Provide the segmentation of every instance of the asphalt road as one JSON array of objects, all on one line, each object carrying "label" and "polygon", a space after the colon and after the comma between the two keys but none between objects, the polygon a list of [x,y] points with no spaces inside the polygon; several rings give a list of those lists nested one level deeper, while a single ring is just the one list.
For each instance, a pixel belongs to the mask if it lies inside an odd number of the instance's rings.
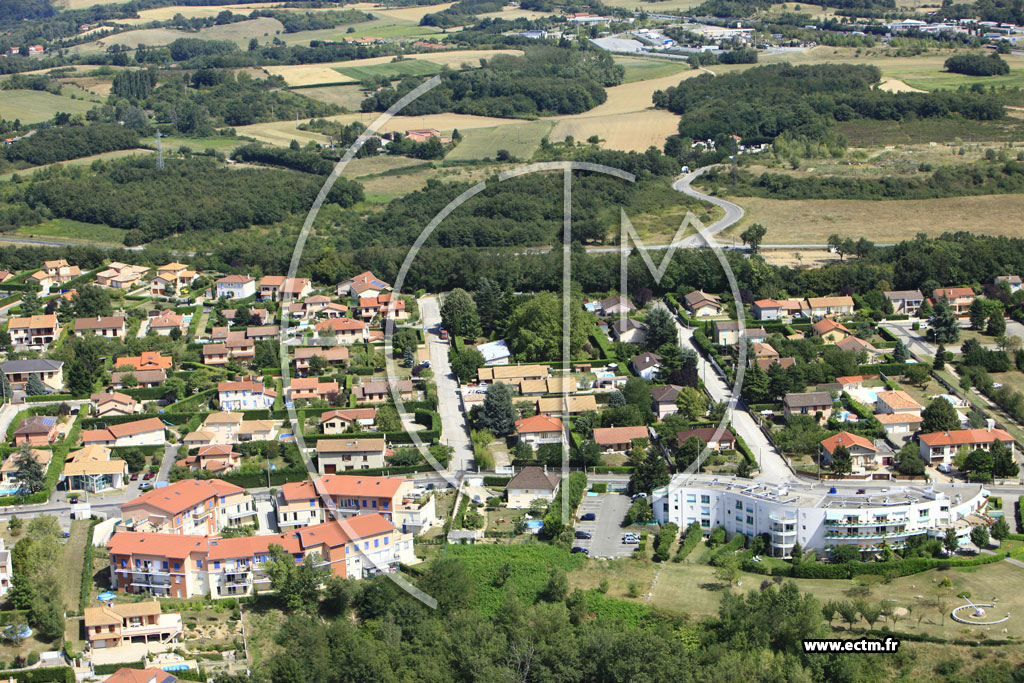
[{"label": "asphalt road", "polygon": [[[731,414],[732,428],[745,442],[760,463],[760,471],[755,479],[772,482],[783,482],[791,480],[794,476],[785,462],[782,455],[777,452],[748,412],[738,406]],[[692,339],[693,332],[684,326],[676,319],[680,348],[695,350],[698,357],[698,371],[711,398],[717,402],[731,400],[732,389],[698,350]]]},{"label": "asphalt road", "polygon": [[[704,167],[683,176],[672,185],[674,189],[688,196],[716,205],[725,211],[725,215],[704,229],[704,236],[713,236],[739,222],[744,216],[745,212],[743,208],[736,204],[717,197],[704,194],[692,188],[691,183],[711,167]],[[688,247],[704,246],[705,242],[701,235],[693,235],[683,240],[681,245]]]},{"label": "asphalt road", "polygon": [[451,371],[448,359],[449,345],[441,340],[439,334],[440,318],[438,298],[434,297],[427,297],[419,300],[419,307],[423,323],[426,343],[429,349],[431,365],[438,391],[438,408],[442,421],[442,441],[455,449],[448,469],[454,471],[467,471],[473,459],[473,452],[468,432],[466,417],[462,410],[458,382]]}]

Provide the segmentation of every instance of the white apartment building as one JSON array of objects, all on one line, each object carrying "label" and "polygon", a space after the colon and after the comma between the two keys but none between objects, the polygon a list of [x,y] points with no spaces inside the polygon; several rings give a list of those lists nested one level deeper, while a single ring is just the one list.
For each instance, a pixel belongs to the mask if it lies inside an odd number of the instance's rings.
[{"label": "white apartment building", "polygon": [[693,522],[698,522],[706,533],[719,526],[724,526],[729,536],[740,533],[750,536],[766,533],[770,535],[770,551],[773,556],[788,557],[797,540],[803,548],[821,551],[840,545],[853,545],[863,552],[877,552],[884,542],[896,550],[904,546],[908,537],[923,534],[942,536],[947,528],[954,527],[964,543],[973,524],[983,523],[988,493],[981,485],[937,484],[929,487],[905,486],[871,489],[860,495],[856,486],[822,484],[770,486],[750,480],[712,475],[675,475],[668,486],[653,491],[652,504],[658,523],[674,522],[684,529]]}]

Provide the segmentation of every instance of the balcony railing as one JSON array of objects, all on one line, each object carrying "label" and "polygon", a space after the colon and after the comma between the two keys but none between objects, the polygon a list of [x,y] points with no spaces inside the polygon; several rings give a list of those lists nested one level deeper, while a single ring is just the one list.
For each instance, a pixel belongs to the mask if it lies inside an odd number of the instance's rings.
[{"label": "balcony railing", "polygon": [[854,534],[825,533],[825,539],[858,539],[881,538],[889,538],[897,536],[903,536],[914,535],[916,532],[905,530],[893,530],[895,531]]},{"label": "balcony railing", "polygon": [[827,519],[824,524],[827,526],[851,527],[862,526],[876,526],[892,524],[905,523],[910,520],[906,518],[886,518],[884,519],[876,519],[867,521],[853,520],[848,519],[842,520],[831,520]]},{"label": "balcony railing", "polygon": [[170,572],[170,569],[155,568],[151,565],[143,565],[139,567],[133,567],[121,568],[114,570],[118,573],[133,574],[148,574],[169,576]]}]

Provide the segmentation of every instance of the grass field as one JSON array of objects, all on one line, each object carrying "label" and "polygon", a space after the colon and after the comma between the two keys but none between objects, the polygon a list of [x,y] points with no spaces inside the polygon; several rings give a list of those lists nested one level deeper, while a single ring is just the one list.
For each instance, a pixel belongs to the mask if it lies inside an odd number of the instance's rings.
[{"label": "grass field", "polygon": [[[370,12],[376,17],[371,21],[339,26],[331,29],[304,31],[287,34],[283,33],[278,37],[288,45],[307,44],[311,40],[333,40],[337,41],[369,37],[399,40],[412,40],[442,34],[442,29],[429,26],[419,26],[419,18],[414,20],[387,15],[410,10],[410,14],[423,14],[433,11],[438,11],[441,6],[423,7],[415,7],[384,11],[376,10]],[[344,9],[358,9],[360,5],[347,5]],[[348,34],[348,28],[352,28],[353,32]],[[370,11],[364,7],[362,11]]]},{"label": "grass field", "polygon": [[921,144],[951,142],[987,142],[1018,141],[1024,137],[1024,125],[1019,119],[1010,118],[998,121],[984,121],[945,119],[923,119],[900,121],[885,121],[863,120],[842,122],[838,124],[839,129],[847,138],[850,145],[856,147],[872,147],[880,145]]},{"label": "grass field", "polygon": [[272,36],[283,30],[283,25],[274,18],[260,18],[251,20],[205,28],[196,33],[192,33],[171,29],[139,29],[106,37],[97,41],[85,43],[69,48],[69,52],[76,54],[104,53],[110,45],[120,44],[127,45],[133,48],[139,44],[154,46],[167,45],[179,38],[185,37],[212,40],[230,40],[244,48],[250,39],[255,37],[261,40],[267,36]]},{"label": "grass field", "polygon": [[[415,62],[392,62],[394,57],[386,56],[351,61],[304,65],[269,66],[265,69],[269,74],[281,75],[289,86],[311,86],[321,84],[334,84],[349,81],[356,84],[362,76],[349,78],[339,75],[340,70],[357,70],[360,74],[365,67],[393,68],[410,68],[399,64],[409,65]],[[479,59],[490,57],[496,54],[507,54],[522,55],[520,50],[459,50],[455,51],[416,55],[416,62],[427,62],[434,65],[458,68],[464,64],[479,66]]]},{"label": "grass field", "polygon": [[10,120],[19,119],[23,124],[47,121],[51,119],[59,112],[65,112],[73,114],[86,112],[95,106],[94,102],[86,100],[54,95],[48,92],[31,90],[5,90],[0,98],[0,117]]},{"label": "grass field", "polygon": [[689,65],[683,62],[658,59],[616,55],[614,61],[625,68],[624,83],[628,83],[665,77],[690,70]]},{"label": "grass field", "polygon": [[499,169],[492,166],[467,168],[445,168],[439,169],[425,168],[411,168],[405,173],[360,177],[359,182],[363,185],[368,204],[383,203],[423,188],[429,179],[434,178],[444,181],[478,182],[491,176]]},{"label": "grass field", "polygon": [[423,60],[413,59],[393,62],[355,67],[338,67],[334,69],[343,75],[353,79],[360,80],[377,76],[398,77],[412,75],[424,76],[439,73],[441,69],[440,65]]},{"label": "grass field", "polygon": [[[1006,562],[1000,562],[991,565],[942,571],[935,570],[897,579],[891,583],[869,586],[866,599],[872,602],[895,600],[898,605],[913,610],[910,618],[904,616],[895,629],[950,638],[963,636],[964,625],[953,623],[946,611],[945,624],[934,606],[927,604],[938,593],[937,584],[944,577],[949,577],[955,586],[945,591],[948,596],[948,610],[963,603],[954,596],[965,590],[970,591],[974,600],[989,602],[992,597],[999,598],[995,614],[1018,613],[1024,606],[1024,571]],[[627,599],[629,583],[634,583],[642,595],[650,592],[656,571],[659,576],[648,604],[668,611],[698,618],[716,615],[723,590],[743,593],[757,589],[766,576],[742,573],[740,586],[729,589],[714,576],[714,568],[696,563],[654,563],[624,559],[613,561],[590,561],[570,574],[571,587],[596,588],[603,578],[609,582],[608,597]],[[801,579],[796,582],[801,591],[812,593],[820,601],[853,599],[851,581]],[[1009,633],[997,635],[982,628],[969,628],[968,632],[989,637],[1024,637],[1024,620],[1012,618],[998,629],[1006,628]],[[698,557],[703,547],[699,545],[691,557]],[[867,624],[861,621],[854,629],[866,628]],[[643,597],[636,600],[645,604],[649,599]]]},{"label": "grass field", "polygon": [[874,241],[888,243],[913,238],[919,231],[933,237],[949,231],[968,230],[975,234],[1019,236],[1019,227],[1006,217],[1024,213],[1024,195],[992,195],[923,200],[887,201],[857,200],[777,200],[735,196],[729,200],[742,206],[747,212],[745,218],[726,232],[725,236],[735,238],[749,223],[758,222],[768,229],[765,243],[786,244],[824,244],[832,233],[856,238],[862,236]]},{"label": "grass field", "polygon": [[444,158],[448,161],[457,161],[494,158],[499,149],[505,149],[518,159],[523,160],[529,159],[539,146],[542,138],[547,135],[551,134],[554,124],[548,120],[520,123],[512,123],[486,128],[459,129],[464,139]]},{"label": "grass field", "polygon": [[10,180],[11,176],[16,173],[23,178],[29,177],[35,172],[49,167],[53,165],[64,165],[69,166],[88,165],[97,159],[114,159],[141,154],[149,154],[152,150],[138,149],[132,149],[128,150],[118,150],[80,158],[62,162],[55,164],[32,167],[4,174],[0,174],[0,181]]},{"label": "grass field", "polygon": [[638,9],[647,12],[661,13],[662,12],[678,12],[690,9],[701,4],[701,0],[667,0],[660,2],[646,2],[639,0],[608,0],[605,4],[614,7],[618,7],[630,9]]},{"label": "grass field", "polygon": [[343,85],[339,86],[330,86],[318,88],[305,88],[294,90],[294,93],[322,102],[337,105],[351,111],[358,111],[361,102],[365,98],[365,94],[359,85]]},{"label": "grass field", "polygon": [[[196,153],[211,149],[228,154],[238,147],[249,143],[238,138],[223,136],[216,136],[196,138],[166,136],[161,138],[161,143],[165,151],[175,152],[182,146],[187,147]],[[144,146],[155,151],[156,147],[155,137],[144,141]]]},{"label": "grass field", "polygon": [[121,245],[126,231],[104,225],[99,225],[81,222],[68,219],[54,219],[39,225],[22,227],[9,234],[28,238],[34,238],[42,240],[55,239],[63,241],[97,243]]},{"label": "grass field", "polygon": [[73,520],[71,523],[70,536],[65,543],[63,551],[62,583],[61,587],[66,609],[77,611],[78,607],[81,588],[81,580],[85,549],[88,541],[89,520]]}]

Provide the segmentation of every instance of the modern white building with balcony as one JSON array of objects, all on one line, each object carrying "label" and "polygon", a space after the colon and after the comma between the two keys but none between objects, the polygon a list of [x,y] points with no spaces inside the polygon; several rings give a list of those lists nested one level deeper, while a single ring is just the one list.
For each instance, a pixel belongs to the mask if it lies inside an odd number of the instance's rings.
[{"label": "modern white building with balcony", "polygon": [[932,486],[904,486],[862,489],[852,486],[824,483],[817,485],[767,485],[752,480],[711,475],[676,475],[668,485],[653,491],[652,501],[655,518],[659,523],[674,522],[684,529],[693,522],[699,523],[706,534],[723,525],[730,537],[738,532],[750,536],[768,533],[770,552],[775,557],[788,557],[796,541],[805,549],[827,551],[838,545],[854,545],[864,554],[880,551],[884,543],[895,549],[903,547],[910,536],[925,534],[943,536],[947,528],[955,528],[964,543],[973,525],[989,523],[985,514],[988,492],[980,485],[937,484]]}]

